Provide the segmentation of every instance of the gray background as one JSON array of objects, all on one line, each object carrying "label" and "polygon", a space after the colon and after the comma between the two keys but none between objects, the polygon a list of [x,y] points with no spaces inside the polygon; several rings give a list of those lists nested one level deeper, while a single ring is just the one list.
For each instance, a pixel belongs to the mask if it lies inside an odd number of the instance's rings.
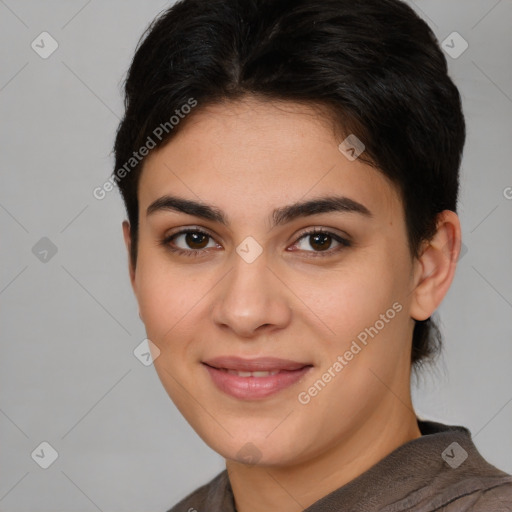
[{"label": "gray background", "polygon": [[[116,190],[99,202],[91,193],[106,180],[112,169],[112,143],[122,109],[120,86],[139,36],[154,16],[169,4],[159,1],[56,1],[0,0],[1,69],[0,74],[1,143],[0,232],[0,334],[1,338],[0,407],[1,450],[0,511],[162,511],[223,469],[223,459],[211,451],[183,420],[161,386],[153,368],[144,366],[132,352],[145,337],[129,283],[120,226],[125,214]],[[512,261],[512,193],[512,82],[512,0],[419,0],[413,5],[433,28],[441,42],[455,30],[470,44],[459,58],[448,57],[450,71],[462,93],[468,125],[468,138],[463,166],[460,214],[467,253],[461,258],[455,281],[439,312],[447,346],[442,360],[434,372],[425,373],[413,390],[418,413],[432,419],[469,426],[479,449],[494,464],[512,473]],[[44,440],[58,451],[58,459],[45,471],[30,456]],[[30,45],[45,30],[60,44],[54,54],[43,60]],[[58,252],[37,258],[32,249],[43,236],[51,240]],[[44,241],[34,251],[44,251]]]}]

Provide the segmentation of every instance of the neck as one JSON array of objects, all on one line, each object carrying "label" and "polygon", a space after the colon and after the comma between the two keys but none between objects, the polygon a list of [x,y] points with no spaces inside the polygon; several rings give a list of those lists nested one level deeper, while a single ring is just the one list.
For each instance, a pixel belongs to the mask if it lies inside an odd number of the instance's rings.
[{"label": "neck", "polygon": [[286,467],[276,466],[249,466],[227,459],[226,465],[238,512],[262,512],[270,510],[278,510],[282,512],[294,512],[305,509],[323,497],[351,481],[363,473],[400,446],[421,436],[412,406],[406,408],[402,403],[399,411],[390,411],[385,415],[379,412],[361,427],[346,435],[333,446],[303,463]]}]

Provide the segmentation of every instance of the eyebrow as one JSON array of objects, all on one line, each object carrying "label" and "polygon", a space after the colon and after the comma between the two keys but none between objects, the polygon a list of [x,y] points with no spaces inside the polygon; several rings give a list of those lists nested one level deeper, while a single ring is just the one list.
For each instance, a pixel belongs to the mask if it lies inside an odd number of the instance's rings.
[{"label": "eyebrow", "polygon": [[[297,202],[292,204],[277,208],[272,213],[272,228],[292,221],[298,218],[324,213],[356,213],[369,218],[374,216],[367,207],[360,203],[347,197],[335,195],[317,198],[302,202]],[[169,195],[165,195],[157,199],[147,208],[146,215],[148,216],[161,211],[174,211],[197,217],[229,226],[229,222],[225,213],[221,210],[214,206],[192,200]]]}]

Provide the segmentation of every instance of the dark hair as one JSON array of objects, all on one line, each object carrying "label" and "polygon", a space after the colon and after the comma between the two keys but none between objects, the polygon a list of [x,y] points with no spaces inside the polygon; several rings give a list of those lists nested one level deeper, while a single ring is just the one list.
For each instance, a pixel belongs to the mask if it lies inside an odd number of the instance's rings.
[{"label": "dark hair", "polygon": [[[435,232],[437,214],[445,209],[456,211],[459,181],[458,175],[465,138],[465,124],[459,92],[447,73],[446,59],[431,29],[406,3],[396,0],[180,0],[154,20],[140,40],[125,82],[125,115],[119,126],[115,142],[115,169],[113,178],[118,184],[126,206],[132,237],[131,264],[136,265],[138,224],[137,187],[144,159],[134,159],[132,154],[145,145],[159,147],[168,142],[195,112],[207,105],[254,95],[264,100],[285,100],[322,107],[342,135],[355,134],[367,147],[361,158],[387,176],[399,189],[403,201],[411,255],[418,256],[422,242],[431,238]],[[416,322],[413,335],[412,362],[417,365],[437,353],[441,343],[441,335],[435,323],[430,319]],[[184,105],[197,105],[187,118]]]}]

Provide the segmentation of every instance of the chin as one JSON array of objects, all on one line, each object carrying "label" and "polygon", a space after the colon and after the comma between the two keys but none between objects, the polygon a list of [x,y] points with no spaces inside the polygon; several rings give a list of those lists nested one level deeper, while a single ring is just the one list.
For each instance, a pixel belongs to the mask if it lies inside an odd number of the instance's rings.
[{"label": "chin", "polygon": [[276,435],[270,442],[268,434],[258,434],[250,435],[250,430],[246,429],[244,432],[237,436],[236,432],[231,432],[233,437],[225,436],[222,440],[217,436],[201,436],[207,445],[224,458],[230,460],[250,466],[254,465],[263,466],[282,466],[294,463],[298,455],[288,444],[285,439],[290,439],[290,436],[285,433],[284,438]]}]

